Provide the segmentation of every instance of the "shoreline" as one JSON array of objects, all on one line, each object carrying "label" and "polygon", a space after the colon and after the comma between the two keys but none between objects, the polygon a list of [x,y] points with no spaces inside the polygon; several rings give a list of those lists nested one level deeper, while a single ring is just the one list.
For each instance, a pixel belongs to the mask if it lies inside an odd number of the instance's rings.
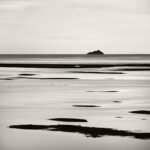
[{"label": "shoreline", "polygon": [[46,64],[48,63],[43,64],[29,63],[0,63],[0,67],[8,67],[23,68],[94,68],[109,67],[150,67],[150,63],[111,63],[111,64],[109,63],[105,64],[107,63],[103,64],[105,63],[99,64],[79,64],[75,63],[69,64]]}]

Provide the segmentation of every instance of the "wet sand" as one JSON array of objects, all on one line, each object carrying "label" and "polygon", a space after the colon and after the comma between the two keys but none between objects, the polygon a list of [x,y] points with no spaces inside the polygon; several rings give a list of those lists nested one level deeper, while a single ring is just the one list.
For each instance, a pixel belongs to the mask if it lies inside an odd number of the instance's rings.
[{"label": "wet sand", "polygon": [[[60,69],[54,68],[31,68],[18,68],[22,66],[17,66],[17,68],[11,68],[13,65],[9,68],[0,68],[0,93],[1,97],[0,108],[0,116],[1,120],[0,125],[0,150],[29,150],[38,149],[50,150],[48,149],[57,150],[68,149],[72,150],[76,149],[97,150],[100,148],[103,150],[119,150],[121,146],[123,150],[149,150],[150,144],[149,139],[150,127],[149,129],[150,120],[150,116],[146,114],[130,113],[131,111],[150,110],[150,86],[149,71],[140,72],[140,71],[125,72],[125,74],[94,74],[70,73],[74,71],[80,71],[84,68],[64,68]],[[91,72],[102,71],[103,68],[87,68],[83,71]],[[88,122],[83,122],[80,120],[70,120],[73,119],[82,119]],[[32,130],[23,130],[28,127],[32,128]],[[16,129],[23,125],[21,130]],[[112,69],[112,68],[104,68],[107,70]],[[65,123],[63,119],[68,119]],[[71,80],[75,78],[78,80]],[[45,131],[41,130],[42,127]]]}]

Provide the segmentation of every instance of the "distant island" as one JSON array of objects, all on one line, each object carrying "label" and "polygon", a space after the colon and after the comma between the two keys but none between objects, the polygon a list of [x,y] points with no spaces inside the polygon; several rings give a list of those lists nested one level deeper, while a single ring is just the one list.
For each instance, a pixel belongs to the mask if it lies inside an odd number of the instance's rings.
[{"label": "distant island", "polygon": [[87,55],[104,55],[104,53],[103,52],[99,50],[94,50],[96,51],[88,52]]}]

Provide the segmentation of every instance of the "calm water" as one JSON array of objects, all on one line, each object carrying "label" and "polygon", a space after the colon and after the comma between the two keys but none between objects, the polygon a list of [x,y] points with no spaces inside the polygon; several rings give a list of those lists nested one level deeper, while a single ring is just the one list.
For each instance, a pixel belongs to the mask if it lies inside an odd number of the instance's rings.
[{"label": "calm water", "polygon": [[77,54],[71,55],[53,55],[47,54],[49,55],[0,55],[0,62],[30,62],[47,63],[63,63],[68,62],[73,63],[71,62],[93,63],[108,62],[112,63],[111,62],[146,62],[150,63],[150,54],[142,55],[103,55],[99,56],[87,55],[75,55]]}]

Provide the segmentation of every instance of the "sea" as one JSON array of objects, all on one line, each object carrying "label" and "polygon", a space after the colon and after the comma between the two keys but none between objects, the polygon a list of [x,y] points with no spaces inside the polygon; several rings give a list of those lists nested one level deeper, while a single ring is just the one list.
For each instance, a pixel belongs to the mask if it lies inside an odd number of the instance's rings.
[{"label": "sea", "polygon": [[145,63],[143,62],[150,63],[150,54],[114,54],[98,55],[94,55],[76,54],[12,54],[14,55],[8,54],[1,54],[0,57],[0,62],[23,62],[30,63],[28,62],[41,63],[74,63],[72,62],[79,63],[99,63],[103,62],[107,63],[107,62],[111,63],[116,62],[133,62],[139,63],[137,62]]}]

